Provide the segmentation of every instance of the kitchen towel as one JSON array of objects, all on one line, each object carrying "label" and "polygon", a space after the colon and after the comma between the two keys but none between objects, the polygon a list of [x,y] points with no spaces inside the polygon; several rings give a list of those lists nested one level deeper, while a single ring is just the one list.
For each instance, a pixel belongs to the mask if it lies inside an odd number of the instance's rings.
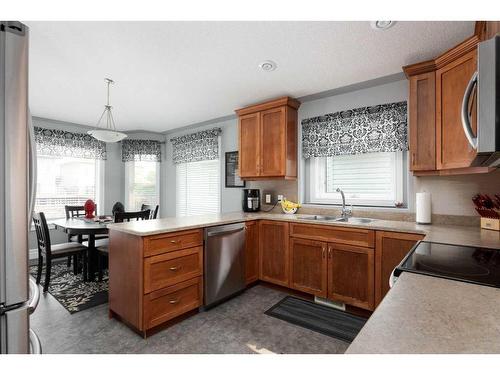
[{"label": "kitchen towel", "polygon": [[431,224],[431,194],[427,192],[421,192],[416,194],[416,222],[419,224]]}]

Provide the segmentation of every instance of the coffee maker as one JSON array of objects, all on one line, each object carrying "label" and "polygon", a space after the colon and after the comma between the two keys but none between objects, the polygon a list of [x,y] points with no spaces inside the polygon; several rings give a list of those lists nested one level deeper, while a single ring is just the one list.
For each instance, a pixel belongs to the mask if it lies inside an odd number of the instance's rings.
[{"label": "coffee maker", "polygon": [[260,190],[258,189],[243,189],[243,211],[246,212],[255,212],[260,211]]}]

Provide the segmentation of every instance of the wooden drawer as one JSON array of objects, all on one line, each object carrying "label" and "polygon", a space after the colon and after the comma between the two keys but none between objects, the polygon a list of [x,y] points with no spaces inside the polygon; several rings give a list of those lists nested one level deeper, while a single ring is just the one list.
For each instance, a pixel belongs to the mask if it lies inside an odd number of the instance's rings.
[{"label": "wooden drawer", "polygon": [[177,232],[145,237],[144,242],[144,255],[145,257],[164,253],[191,247],[202,246],[203,244],[203,232],[200,228],[199,230],[193,230]]},{"label": "wooden drawer", "polygon": [[310,239],[343,244],[374,248],[375,238],[375,234],[373,230],[362,229],[358,228],[349,228],[310,224],[300,224],[292,223],[290,226],[290,235],[294,237]]},{"label": "wooden drawer", "polygon": [[149,293],[153,291],[185,281],[202,275],[203,271],[203,247],[200,246],[192,248],[174,251],[146,258],[144,261],[144,294]]},{"label": "wooden drawer", "polygon": [[144,296],[144,328],[147,330],[176,317],[201,306],[202,302],[202,281],[201,276],[157,291]]}]

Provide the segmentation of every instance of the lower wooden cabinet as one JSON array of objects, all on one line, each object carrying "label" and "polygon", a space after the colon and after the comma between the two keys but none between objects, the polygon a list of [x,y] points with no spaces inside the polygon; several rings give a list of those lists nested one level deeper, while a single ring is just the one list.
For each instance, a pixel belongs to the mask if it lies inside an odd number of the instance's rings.
[{"label": "lower wooden cabinet", "polygon": [[369,310],[374,310],[374,249],[340,244],[328,244],[328,268],[327,275],[328,285],[327,287],[329,299],[341,301],[347,304]]},{"label": "lower wooden cabinet", "polygon": [[258,280],[259,278],[259,238],[258,225],[256,221],[246,222],[246,236],[245,251],[246,273],[246,283],[247,285]]},{"label": "lower wooden cabinet", "polygon": [[148,294],[144,296],[144,329],[147,330],[178,316],[197,308],[203,304],[203,294],[201,277],[198,277]]},{"label": "lower wooden cabinet", "polygon": [[261,280],[284,286],[289,286],[289,249],[288,245],[289,231],[289,224],[285,222],[263,220],[259,222],[259,226],[260,278]]},{"label": "lower wooden cabinet", "polygon": [[385,295],[389,290],[389,279],[393,270],[411,249],[417,241],[421,240],[425,236],[418,234],[403,233],[382,231],[376,231],[376,237],[375,260],[375,307],[379,304]]},{"label": "lower wooden cabinet", "polygon": [[324,242],[297,238],[290,238],[290,287],[294,289],[313,294],[313,295],[326,298],[327,294],[327,271],[326,273],[327,259],[326,254],[328,245]]}]

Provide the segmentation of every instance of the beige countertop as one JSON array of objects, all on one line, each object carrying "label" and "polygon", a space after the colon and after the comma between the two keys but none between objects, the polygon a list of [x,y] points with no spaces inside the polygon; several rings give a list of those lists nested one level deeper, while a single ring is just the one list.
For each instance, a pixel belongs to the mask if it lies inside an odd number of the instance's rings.
[{"label": "beige countertop", "polygon": [[354,224],[329,221],[303,219],[304,215],[291,215],[259,212],[257,213],[231,212],[233,213],[194,216],[177,218],[173,217],[153,220],[128,222],[124,223],[108,224],[109,229],[123,232],[139,236],[145,236],[178,231],[253,220],[260,219],[296,222],[356,228],[426,234],[425,240],[429,241],[500,249],[500,231],[482,230],[478,227],[443,225],[419,225],[414,222],[381,220],[377,219],[369,223],[362,224],[358,223]]},{"label": "beige countertop", "polygon": [[405,272],[400,277],[347,350],[346,354],[379,353],[399,353],[403,354],[422,353],[500,353],[500,289]]}]

